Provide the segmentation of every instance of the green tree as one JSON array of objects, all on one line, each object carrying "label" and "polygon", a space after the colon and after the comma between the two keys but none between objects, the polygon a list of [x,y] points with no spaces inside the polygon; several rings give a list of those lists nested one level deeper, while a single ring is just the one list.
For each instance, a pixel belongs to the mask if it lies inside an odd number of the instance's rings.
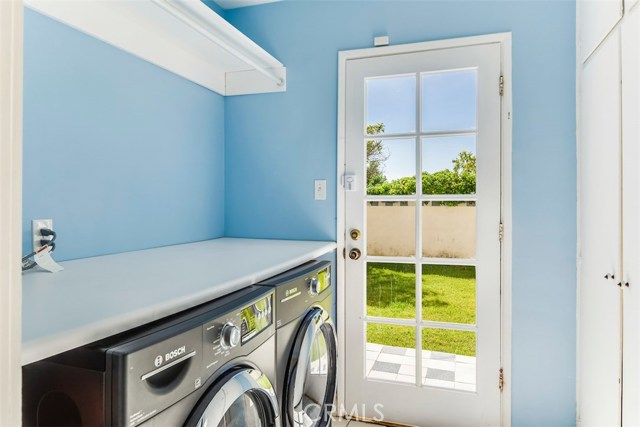
[{"label": "green tree", "polygon": [[[367,168],[367,185],[379,185],[386,181],[386,177],[384,175],[384,163],[389,157],[389,155],[384,148],[382,140],[366,140],[366,146],[367,150],[366,154]],[[383,133],[385,129],[383,123],[375,123],[377,124],[367,125],[367,135],[379,135]]]},{"label": "green tree", "polygon": [[452,161],[454,166],[453,169],[456,174],[462,174],[467,173],[475,175],[476,173],[476,156],[473,154],[465,150],[459,153],[458,157]]},{"label": "green tree", "polygon": [[[476,158],[474,154],[464,151],[463,150],[453,162],[453,170],[447,169],[431,173],[427,172],[422,172],[422,188],[423,194],[471,194],[475,193],[476,181]],[[371,195],[403,195],[414,194],[416,190],[416,182],[415,177],[411,176],[388,181],[383,175],[381,179],[374,181],[368,181],[367,193]]]}]

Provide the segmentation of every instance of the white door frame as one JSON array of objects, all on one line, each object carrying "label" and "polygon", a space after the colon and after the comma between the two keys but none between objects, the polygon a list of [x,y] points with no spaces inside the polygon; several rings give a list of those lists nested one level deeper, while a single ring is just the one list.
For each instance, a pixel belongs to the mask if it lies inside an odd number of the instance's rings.
[{"label": "white door frame", "polygon": [[0,333],[0,425],[14,426],[21,425],[21,269],[22,164],[23,30],[23,0],[0,0],[0,83]]},{"label": "white door frame", "polygon": [[340,409],[344,408],[345,400],[345,360],[341,356],[345,354],[345,341],[346,333],[344,320],[346,316],[345,291],[345,260],[344,256],[345,244],[345,192],[341,182],[346,166],[346,77],[347,61],[373,57],[491,43],[499,43],[501,47],[501,68],[504,79],[504,92],[501,104],[501,153],[502,195],[501,218],[504,232],[501,253],[501,355],[505,381],[501,401],[501,425],[507,427],[511,425],[511,387],[512,281],[512,181],[512,123],[511,32],[486,35],[382,47],[343,51],[339,51],[338,88],[337,184],[337,306],[338,362],[338,405]]}]

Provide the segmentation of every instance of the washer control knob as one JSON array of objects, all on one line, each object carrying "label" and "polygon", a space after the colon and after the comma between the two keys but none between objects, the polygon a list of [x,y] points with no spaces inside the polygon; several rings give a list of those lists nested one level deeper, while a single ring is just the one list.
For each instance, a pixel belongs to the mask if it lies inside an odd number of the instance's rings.
[{"label": "washer control knob", "polygon": [[309,294],[313,296],[317,296],[319,293],[319,287],[320,283],[318,278],[316,277],[312,277],[309,281]]},{"label": "washer control knob", "polygon": [[220,341],[222,348],[226,349],[230,349],[235,347],[239,344],[240,340],[240,331],[238,327],[232,323],[228,321],[222,328],[221,332]]}]

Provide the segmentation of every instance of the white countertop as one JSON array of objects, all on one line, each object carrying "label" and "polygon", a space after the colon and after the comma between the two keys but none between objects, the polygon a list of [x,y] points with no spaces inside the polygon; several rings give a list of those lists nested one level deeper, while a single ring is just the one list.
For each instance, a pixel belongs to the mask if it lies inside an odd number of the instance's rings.
[{"label": "white countertop", "polygon": [[64,270],[60,272],[28,271],[23,276],[23,316],[22,361],[23,365],[63,352],[159,319],[222,296],[263,280],[336,249],[336,244],[331,242],[221,238],[214,240],[62,262]]}]

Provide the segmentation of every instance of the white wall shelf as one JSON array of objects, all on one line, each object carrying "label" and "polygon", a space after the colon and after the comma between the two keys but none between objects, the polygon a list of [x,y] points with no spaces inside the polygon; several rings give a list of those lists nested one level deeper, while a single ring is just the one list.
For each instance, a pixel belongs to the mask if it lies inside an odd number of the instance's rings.
[{"label": "white wall shelf", "polygon": [[26,0],[24,4],[36,11],[172,72],[224,96],[286,91],[286,68],[276,59],[217,14],[199,0],[128,0],[122,1],[100,0],[85,1],[69,0]]}]

